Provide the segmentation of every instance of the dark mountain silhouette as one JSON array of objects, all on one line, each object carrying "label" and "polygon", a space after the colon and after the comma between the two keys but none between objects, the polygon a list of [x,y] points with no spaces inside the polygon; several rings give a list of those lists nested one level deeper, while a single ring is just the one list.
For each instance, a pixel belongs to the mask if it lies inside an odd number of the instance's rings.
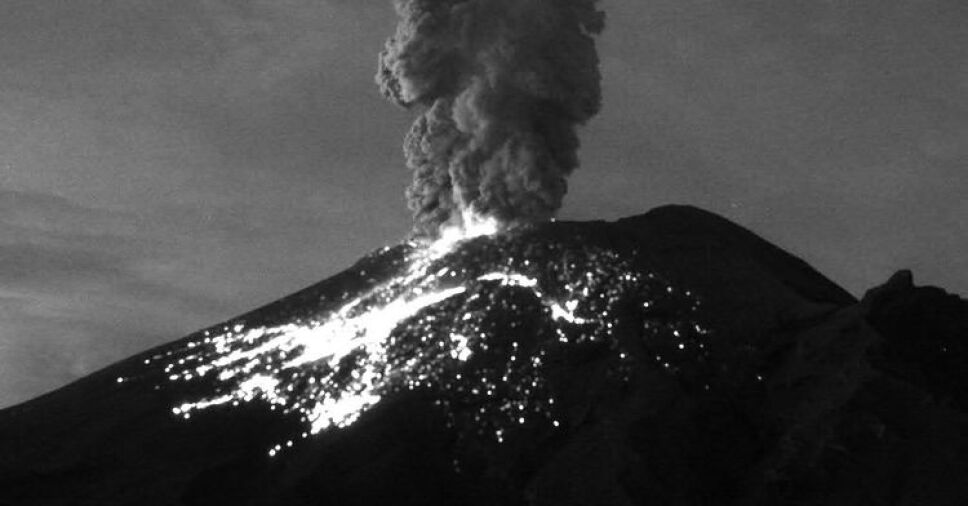
[{"label": "dark mountain silhouette", "polygon": [[[452,290],[397,322],[380,354],[349,351],[338,364],[318,367],[298,360],[312,345],[276,349],[277,329],[310,326],[361,294],[376,307],[409,288],[390,283],[404,275],[415,246],[404,244],[372,253],[341,274],[233,320],[121,362],[35,400],[0,412],[0,505],[245,505],[857,505],[960,505],[968,495],[968,342],[968,302],[936,288],[914,287],[910,273],[902,272],[858,301],[800,260],[723,218],[691,207],[669,206],[617,222],[551,223],[473,239],[427,264],[435,290]],[[379,400],[309,437],[300,437],[318,398],[348,399],[378,384]],[[246,399],[246,378],[279,379]],[[194,402],[188,421],[172,412]]]}]

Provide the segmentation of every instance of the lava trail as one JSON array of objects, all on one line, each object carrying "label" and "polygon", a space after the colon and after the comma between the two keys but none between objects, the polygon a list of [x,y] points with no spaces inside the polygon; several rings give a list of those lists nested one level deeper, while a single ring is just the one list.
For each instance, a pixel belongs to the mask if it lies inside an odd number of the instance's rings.
[{"label": "lava trail", "polygon": [[[301,438],[350,425],[384,398],[403,391],[429,391],[455,424],[499,442],[518,427],[537,423],[559,431],[566,422],[557,413],[555,385],[548,380],[547,366],[577,348],[593,346],[607,350],[616,376],[629,375],[643,358],[640,349],[644,343],[650,364],[674,373],[682,362],[701,360],[704,353],[704,329],[689,317],[699,304],[693,295],[669,285],[653,274],[633,268],[630,255],[591,246],[579,236],[565,241],[535,237],[537,226],[498,232],[496,223],[482,223],[475,230],[446,234],[433,243],[407,243],[403,260],[385,277],[306,318],[296,318],[274,325],[249,325],[245,321],[192,336],[178,349],[151,359],[167,382],[206,382],[214,387],[212,395],[187,400],[171,409],[186,420],[201,411],[260,401],[302,421],[304,430],[268,450],[273,456]],[[649,316],[658,304],[684,308],[684,317],[657,319]]]}]

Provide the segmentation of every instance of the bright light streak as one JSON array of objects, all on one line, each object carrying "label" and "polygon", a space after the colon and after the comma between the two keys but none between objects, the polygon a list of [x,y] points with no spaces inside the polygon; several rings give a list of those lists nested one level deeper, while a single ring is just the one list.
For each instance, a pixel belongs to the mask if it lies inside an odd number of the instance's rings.
[{"label": "bright light streak", "polygon": [[466,291],[463,286],[431,293],[410,299],[403,297],[392,301],[383,307],[377,307],[357,317],[350,318],[341,316],[326,322],[318,328],[302,329],[291,337],[305,347],[299,358],[285,363],[285,367],[294,367],[328,358],[330,363],[337,362],[355,349],[380,346],[398,324],[426,307],[436,304]]},{"label": "bright light streak", "polygon": [[477,279],[481,281],[498,281],[507,286],[514,286],[530,288],[536,287],[538,283],[537,280],[523,275],[511,273],[493,272],[478,277]]},{"label": "bright light streak", "polygon": [[430,245],[429,250],[433,256],[438,257],[450,252],[460,243],[473,238],[493,235],[501,230],[501,222],[493,217],[482,215],[471,209],[463,209],[461,216],[461,222],[457,224],[447,224],[441,230],[439,238]]}]

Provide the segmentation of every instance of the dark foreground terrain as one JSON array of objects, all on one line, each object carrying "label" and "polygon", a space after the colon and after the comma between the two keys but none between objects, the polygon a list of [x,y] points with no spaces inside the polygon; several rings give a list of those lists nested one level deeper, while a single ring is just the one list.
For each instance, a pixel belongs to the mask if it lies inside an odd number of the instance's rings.
[{"label": "dark foreground terrain", "polygon": [[[283,378],[272,410],[269,395],[199,410],[186,419],[174,415],[173,407],[238,389],[237,379],[216,380],[217,370],[183,381],[169,380],[181,360],[214,360],[223,349],[189,356],[187,349],[205,345],[202,332],[119,363],[38,399],[0,412],[0,505],[810,505],[964,505],[968,490],[968,302],[936,288],[914,286],[910,272],[901,272],[859,301],[796,258],[722,218],[694,208],[674,206],[612,223],[553,223],[471,241],[437,262],[466,291],[430,306],[396,325],[381,365],[381,400],[351,420],[302,439],[271,458],[266,451],[308,430],[299,408],[317,397],[347,395],[368,357],[358,356],[334,368],[265,368]],[[377,251],[341,274],[209,331],[269,327],[326,317],[342,301],[400,274],[409,245]],[[569,299],[575,322],[554,314],[549,301]],[[529,283],[488,273],[513,271],[536,281]],[[451,342],[458,332],[468,341],[465,356]]]}]

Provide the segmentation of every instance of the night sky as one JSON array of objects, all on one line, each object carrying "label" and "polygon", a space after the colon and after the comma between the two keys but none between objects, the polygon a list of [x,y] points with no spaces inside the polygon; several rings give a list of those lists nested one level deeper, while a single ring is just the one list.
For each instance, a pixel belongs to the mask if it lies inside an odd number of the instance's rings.
[{"label": "night sky", "polygon": [[[390,0],[6,0],[0,3],[0,407],[25,400],[139,351],[244,312],[334,274],[371,250],[404,237],[411,221],[401,194],[409,179],[399,147],[414,115],[384,101],[373,81],[377,55],[396,24]],[[968,294],[968,4],[961,0],[605,0],[609,24],[600,42],[605,94],[603,112],[583,130],[582,167],[573,177],[561,218],[583,220],[634,215],[665,203],[691,203],[731,218],[804,259],[857,296],[901,267],[914,269],[916,282]]]}]

